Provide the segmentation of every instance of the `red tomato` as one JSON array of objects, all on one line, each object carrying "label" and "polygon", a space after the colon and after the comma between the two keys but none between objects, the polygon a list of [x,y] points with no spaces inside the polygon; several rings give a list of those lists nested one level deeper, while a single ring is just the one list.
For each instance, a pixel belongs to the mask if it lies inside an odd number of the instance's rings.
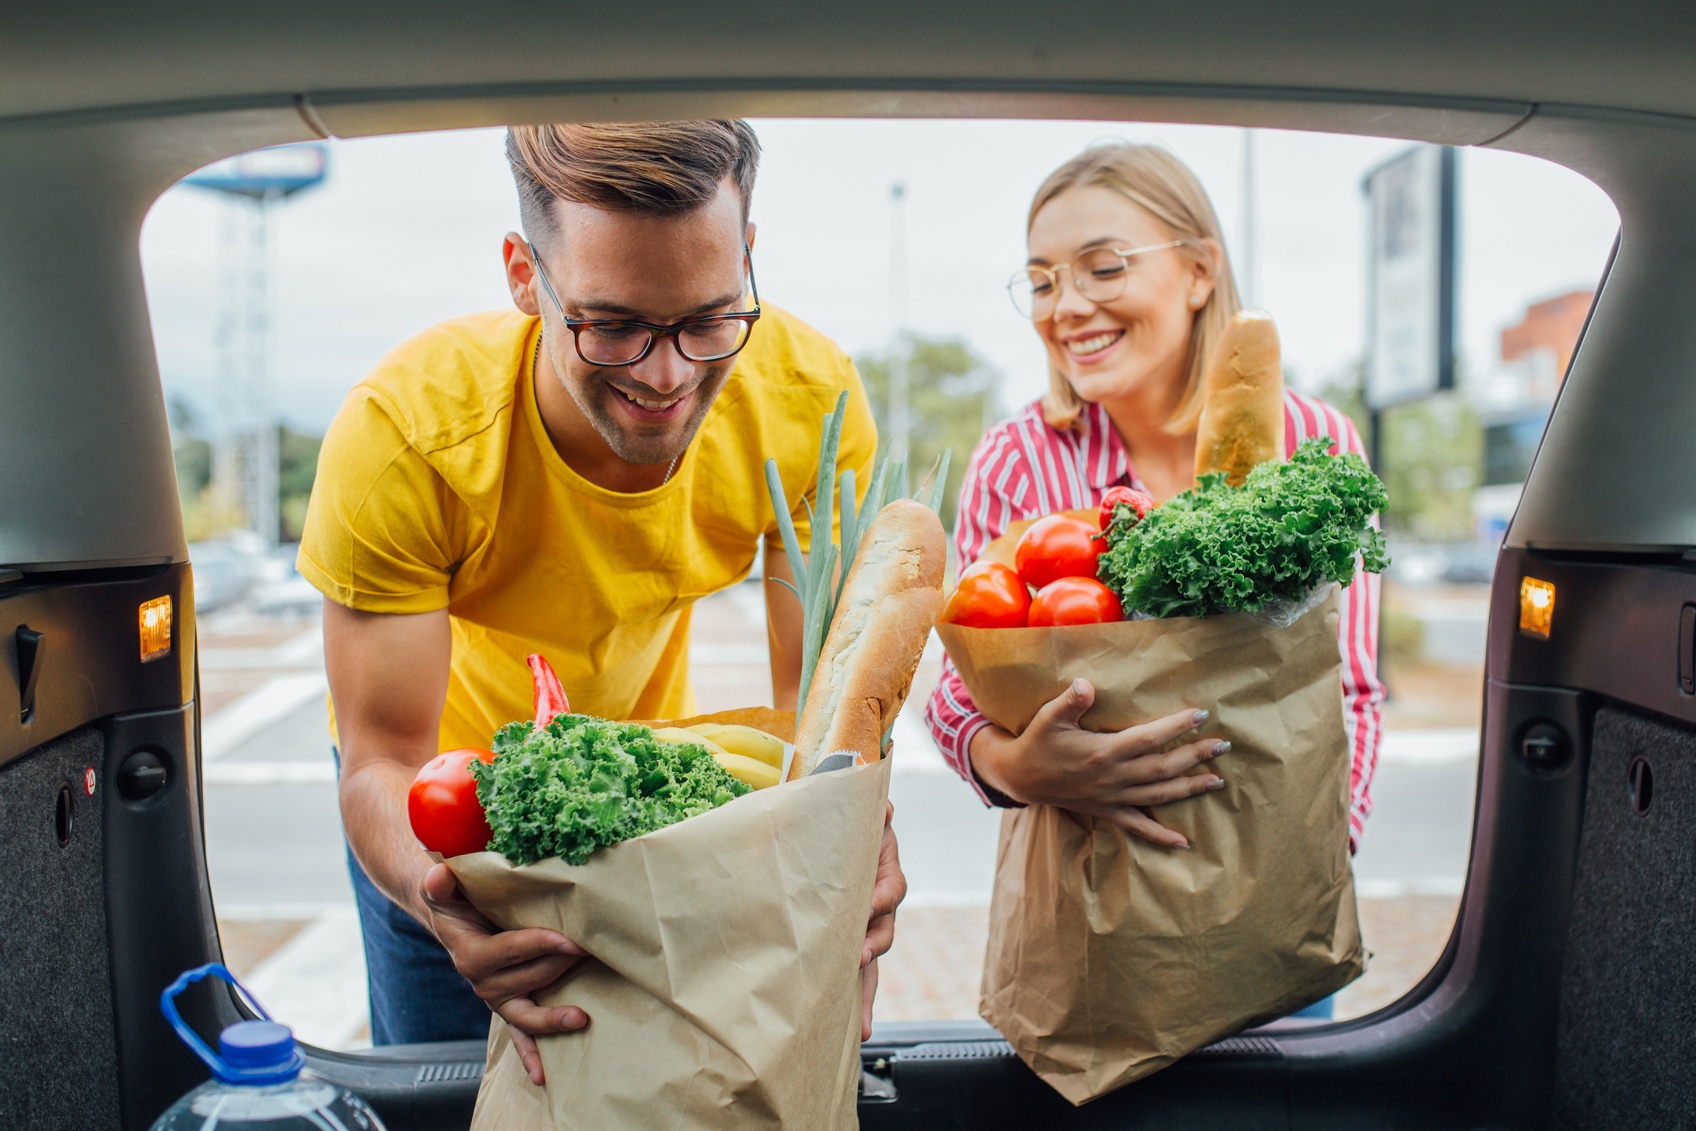
[{"label": "red tomato", "polygon": [[1099,530],[1106,531],[1114,519],[1117,507],[1121,505],[1129,506],[1135,514],[1135,521],[1139,521],[1147,516],[1155,507],[1154,500],[1144,492],[1123,486],[1116,486],[1109,489],[1102,499],[1099,514]]},{"label": "red tomato", "polygon": [[416,836],[426,849],[450,857],[484,850],[492,834],[476,792],[476,784],[468,768],[473,758],[491,764],[495,755],[489,750],[468,748],[443,752],[421,768],[409,789],[407,801],[409,821]]},{"label": "red tomato", "polygon": [[1014,569],[994,561],[978,561],[962,573],[954,593],[950,596],[942,616],[944,622],[979,628],[1025,627],[1031,599],[1027,586]]},{"label": "red tomato", "polygon": [[1018,573],[1027,583],[1039,589],[1058,579],[1068,577],[1096,578],[1098,557],[1105,547],[1096,537],[1098,530],[1088,521],[1057,513],[1036,521],[1025,531],[1015,548],[1015,564]]},{"label": "red tomato", "polygon": [[1032,601],[1027,624],[1032,627],[1105,623],[1123,620],[1121,604],[1112,590],[1094,578],[1070,577],[1059,579],[1042,588]]}]

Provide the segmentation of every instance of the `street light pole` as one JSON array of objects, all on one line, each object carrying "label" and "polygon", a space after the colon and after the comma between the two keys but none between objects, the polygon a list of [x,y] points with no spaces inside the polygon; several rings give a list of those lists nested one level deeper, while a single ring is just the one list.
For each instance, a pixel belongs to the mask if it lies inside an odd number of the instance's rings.
[{"label": "street light pole", "polygon": [[891,185],[890,280],[890,314],[892,330],[889,375],[889,434],[887,450],[894,459],[905,459],[908,454],[911,426],[909,393],[908,343],[906,339],[907,309],[907,257],[905,219],[906,186],[898,180]]},{"label": "street light pole", "polygon": [[1245,307],[1255,307],[1258,294],[1257,263],[1255,130],[1245,127],[1242,136],[1241,176],[1241,240],[1238,252],[1238,281],[1242,289],[1241,300]]}]

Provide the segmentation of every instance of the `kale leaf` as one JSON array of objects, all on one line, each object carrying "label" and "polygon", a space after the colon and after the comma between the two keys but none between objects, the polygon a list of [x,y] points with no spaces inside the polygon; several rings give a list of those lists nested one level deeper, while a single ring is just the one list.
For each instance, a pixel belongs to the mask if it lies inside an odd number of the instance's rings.
[{"label": "kale leaf", "polygon": [[1379,573],[1389,564],[1383,535],[1369,520],[1387,504],[1386,489],[1357,454],[1328,455],[1330,440],[1318,438],[1303,442],[1286,462],[1270,461],[1253,468],[1240,488],[1228,486],[1222,475],[1204,475],[1196,487],[1159,506],[1138,523],[1126,507],[1105,534],[1109,549],[1099,559],[1098,576],[1119,596],[1124,608],[1162,617],[1199,616],[1217,612],[1257,612],[1273,602],[1299,602],[1321,583],[1351,581],[1359,555],[1363,569]]},{"label": "kale leaf", "polygon": [[471,768],[492,834],[488,847],[521,866],[556,855],[571,864],[582,864],[598,849],[651,832],[720,806],[751,790],[719,766],[705,746],[659,741],[649,727],[568,713],[537,730],[531,722],[508,723],[494,736],[494,762],[473,761]]}]

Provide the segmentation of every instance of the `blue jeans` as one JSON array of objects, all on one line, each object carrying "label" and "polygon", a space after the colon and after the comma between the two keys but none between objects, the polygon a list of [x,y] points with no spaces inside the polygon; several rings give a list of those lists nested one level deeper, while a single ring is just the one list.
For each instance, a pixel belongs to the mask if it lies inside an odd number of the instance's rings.
[{"label": "blue jeans", "polygon": [[453,966],[450,956],[433,935],[377,888],[348,848],[347,858],[361,924],[368,977],[371,1037],[375,1046],[466,1039],[486,1039],[490,1024],[490,1010]]},{"label": "blue jeans", "polygon": [[1335,995],[1331,995],[1289,1015],[1293,1017],[1331,1020],[1334,1015],[1334,1009]]}]

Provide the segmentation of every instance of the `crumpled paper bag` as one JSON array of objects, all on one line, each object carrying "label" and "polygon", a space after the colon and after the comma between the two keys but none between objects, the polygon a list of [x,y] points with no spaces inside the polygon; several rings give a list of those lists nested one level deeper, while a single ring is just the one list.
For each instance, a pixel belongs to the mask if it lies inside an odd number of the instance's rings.
[{"label": "crumpled paper bag", "polygon": [[980,710],[1013,734],[1024,730],[1037,710],[1081,675],[1094,685],[1097,697],[1081,724],[1100,731],[1121,729],[1192,706],[1213,712],[1199,733],[1232,741],[1231,753],[1194,771],[1223,776],[1224,790],[1153,810],[1155,817],[1190,840],[1188,852],[1157,848],[1090,817],[1042,805],[1005,812],[1002,822],[980,1009],[1034,1071],[1075,1105],[1094,1099],[1249,1025],[1287,1014],[1344,987],[1365,969],[1346,834],[1350,760],[1342,720],[1336,591],[1285,629],[1233,614],[1051,628],[977,629],[939,624],[938,632]]},{"label": "crumpled paper bag", "polygon": [[[591,956],[536,998],[541,1006],[580,1005],[592,1019],[586,1030],[538,1039],[547,1084],[532,1085],[497,1015],[492,1021],[485,1069],[472,1131],[764,1128],[856,1129],[861,1014],[859,965],[883,828],[890,767],[886,759],[753,792],[710,812],[600,851],[577,867],[555,858],[520,867],[489,851],[447,860],[471,902],[501,928],[546,927],[579,942]],[[754,709],[678,720],[744,723],[793,740],[793,715]]]}]

